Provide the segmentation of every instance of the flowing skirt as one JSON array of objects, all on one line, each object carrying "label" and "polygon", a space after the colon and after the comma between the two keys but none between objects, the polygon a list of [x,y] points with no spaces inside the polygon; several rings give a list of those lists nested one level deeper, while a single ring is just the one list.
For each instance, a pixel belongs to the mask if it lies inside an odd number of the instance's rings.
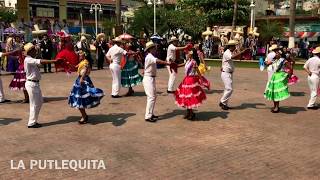
[{"label": "flowing skirt", "polygon": [[299,78],[295,75],[294,74],[292,75],[291,76],[288,80],[288,85],[292,85],[296,84],[299,80]]},{"label": "flowing skirt", "polygon": [[138,65],[136,61],[130,61],[128,60],[125,65],[122,71],[121,72],[121,85],[124,87],[133,87],[142,83],[143,77],[139,74],[138,69]]},{"label": "flowing skirt", "polygon": [[26,90],[25,86],[26,80],[26,72],[24,70],[23,64],[21,64],[15,74],[13,79],[10,84],[9,87],[12,90]]},{"label": "flowing skirt", "polygon": [[186,76],[182,82],[179,86],[175,93],[175,102],[177,106],[189,109],[197,108],[198,107],[202,104],[205,99],[206,101],[206,95],[203,89],[204,86],[208,88],[209,89],[210,88],[210,84],[205,78],[197,76]]},{"label": "flowing skirt", "polygon": [[92,82],[89,76],[86,76],[84,80],[85,82],[82,84],[80,84],[80,77],[77,78],[74,84],[69,97],[68,99],[68,103],[71,107],[79,109],[79,108],[83,108],[87,109],[96,107],[100,104],[100,100],[103,98],[104,94],[102,90],[94,87]]},{"label": "flowing skirt", "polygon": [[290,97],[290,94],[288,88],[288,74],[284,72],[274,72],[270,80],[267,85],[264,96],[267,100],[276,101],[281,101],[286,99]]}]

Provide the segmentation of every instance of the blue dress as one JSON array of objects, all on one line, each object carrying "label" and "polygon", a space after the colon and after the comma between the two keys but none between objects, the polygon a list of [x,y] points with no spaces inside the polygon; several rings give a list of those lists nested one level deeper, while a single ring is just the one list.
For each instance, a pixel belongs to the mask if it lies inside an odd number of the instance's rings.
[{"label": "blue dress", "polygon": [[71,107],[79,109],[87,109],[96,107],[100,104],[100,100],[103,98],[104,94],[103,90],[94,87],[92,82],[89,76],[87,74],[84,78],[84,83],[82,84],[81,85],[80,80],[81,76],[78,77],[75,82],[71,91],[70,95],[68,99],[68,103]]}]

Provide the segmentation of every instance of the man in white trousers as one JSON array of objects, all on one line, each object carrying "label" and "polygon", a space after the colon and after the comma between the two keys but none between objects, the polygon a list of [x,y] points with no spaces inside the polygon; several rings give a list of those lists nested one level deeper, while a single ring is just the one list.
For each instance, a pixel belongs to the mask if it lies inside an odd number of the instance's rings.
[{"label": "man in white trousers", "polygon": [[[10,102],[10,100],[5,99],[3,88],[3,86],[1,76],[0,77],[0,103],[3,103]],[[18,51],[14,51],[5,53],[0,52],[0,58],[6,56],[7,56],[16,52]]]},{"label": "man in white trousers", "polygon": [[[175,62],[176,60],[176,51],[184,50],[187,46],[183,47],[177,47],[179,40],[175,37],[174,36],[167,42],[171,44],[168,46],[167,53],[166,61],[169,62]],[[168,85],[167,93],[174,93],[175,91],[174,87],[176,76],[176,71],[171,71],[170,67],[168,67],[169,76]]]},{"label": "man in white trousers", "polygon": [[114,44],[109,50],[106,55],[110,65],[109,67],[112,75],[113,80],[112,81],[112,90],[111,97],[114,98],[120,98],[121,96],[119,95],[120,91],[121,83],[121,68],[120,64],[122,56],[125,55],[126,55],[127,52],[122,48],[120,46],[122,42],[122,39],[118,37],[114,38],[116,39],[113,39]]},{"label": "man in white trousers", "polygon": [[220,101],[219,106],[224,110],[229,110],[230,108],[228,105],[228,101],[230,100],[233,90],[233,74],[235,69],[234,64],[232,59],[236,58],[237,57],[249,49],[246,49],[236,54],[233,54],[233,53],[236,49],[236,44],[237,46],[238,42],[234,40],[230,40],[227,45],[227,50],[224,52],[222,62],[221,74],[221,78],[223,82],[225,87],[223,95]]},{"label": "man in white trousers", "polygon": [[308,109],[317,110],[318,108],[316,105],[317,95],[319,86],[320,70],[320,46],[311,52],[314,54],[314,57],[313,57],[306,61],[305,65],[304,66],[305,71],[308,73],[308,84],[310,89],[311,95],[310,93],[310,98],[309,102],[307,106]]},{"label": "man in white trousers", "polygon": [[156,64],[162,64],[169,65],[172,63],[157,59],[154,55],[156,51],[156,47],[154,43],[149,41],[146,45],[145,51],[149,53],[148,54],[145,59],[144,75],[143,82],[144,89],[147,96],[147,101],[145,117],[145,121],[150,122],[156,122],[158,117],[154,115],[154,110],[156,99],[156,84],[155,80],[157,71],[157,67]]},{"label": "man in white trousers", "polygon": [[276,70],[274,70],[272,65],[275,59],[276,55],[276,51],[280,50],[279,49],[278,45],[274,44],[269,48],[269,51],[271,52],[268,53],[265,63],[268,67],[267,66],[268,80],[269,82],[273,74]]},{"label": "man in white trousers", "polygon": [[24,47],[26,55],[27,55],[24,61],[24,68],[26,72],[26,78],[27,80],[25,86],[29,96],[30,112],[28,124],[28,128],[40,128],[41,126],[42,125],[38,123],[38,118],[43,101],[43,99],[39,83],[41,78],[40,71],[38,66],[42,64],[48,64],[57,62],[57,60],[50,60],[34,59],[37,55],[37,51],[35,47],[32,43],[27,43]]}]

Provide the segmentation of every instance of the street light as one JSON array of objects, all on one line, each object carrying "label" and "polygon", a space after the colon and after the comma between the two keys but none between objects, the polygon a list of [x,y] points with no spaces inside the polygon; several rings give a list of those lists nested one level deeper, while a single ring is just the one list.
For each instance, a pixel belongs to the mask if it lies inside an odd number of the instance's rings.
[{"label": "street light", "polygon": [[251,20],[250,27],[250,31],[253,31],[253,29],[255,26],[255,19],[254,21],[255,17],[255,12],[254,11],[255,7],[254,0],[251,0],[250,9],[251,7]]},{"label": "street light", "polygon": [[96,33],[96,37],[98,33],[98,20],[97,13],[98,9],[100,14],[101,13],[103,12],[101,5],[102,4],[96,3],[92,4],[91,3],[90,13],[92,14],[94,10],[95,12],[95,19]]},{"label": "street light", "polygon": [[153,0],[153,3],[152,2],[151,0],[148,0],[148,4],[147,2],[148,5],[152,5],[152,3],[154,6],[154,34],[157,34],[156,29],[156,6],[157,4],[160,5],[163,3],[161,2],[163,1],[159,0],[156,2],[156,0]]}]

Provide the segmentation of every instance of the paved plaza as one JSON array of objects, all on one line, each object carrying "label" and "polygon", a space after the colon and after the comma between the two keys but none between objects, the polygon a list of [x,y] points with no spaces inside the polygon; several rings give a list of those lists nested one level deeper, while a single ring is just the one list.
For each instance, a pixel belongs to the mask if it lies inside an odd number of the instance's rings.
[{"label": "paved plaza", "polygon": [[[289,89],[292,95],[289,99],[280,103],[281,113],[273,114],[269,111],[273,103],[263,99],[263,92],[266,85],[267,72],[260,72],[258,68],[238,68],[234,75],[234,92],[230,105],[233,109],[229,111],[224,111],[219,108],[218,103],[223,91],[223,87],[218,67],[214,67],[212,71],[205,76],[212,82],[212,90],[208,91],[207,100],[197,111],[197,121],[193,122],[183,119],[185,111],[175,106],[173,96],[166,93],[167,80],[168,76],[166,68],[158,71],[157,84],[158,96],[155,113],[162,119],[154,124],[144,122],[146,99],[142,85],[134,88],[136,92],[135,96],[116,99],[111,99],[111,73],[107,70],[93,71],[91,77],[95,86],[103,89],[106,94],[99,107],[88,110],[90,124],[79,126],[78,121],[81,114],[75,109],[70,108],[67,103],[67,98],[76,75],[68,76],[64,73],[43,74],[41,84],[45,101],[40,114],[40,122],[45,126],[39,129],[27,129],[27,122],[29,108],[28,104],[13,103],[0,105],[0,179],[138,179],[288,179],[320,179],[320,124],[319,111],[307,111],[305,107],[309,98],[309,90],[306,79],[306,74],[302,71],[294,71],[301,81]],[[14,170],[10,169],[10,160],[29,162],[29,160],[103,160],[106,164],[106,170],[44,170],[36,169]],[[23,92],[13,92],[5,88],[5,93],[8,99],[15,101],[22,100]],[[12,75],[4,75],[2,78],[4,87],[8,87]],[[177,82],[181,82],[183,75],[181,68]],[[127,89],[121,89],[122,94],[126,94]]]}]

